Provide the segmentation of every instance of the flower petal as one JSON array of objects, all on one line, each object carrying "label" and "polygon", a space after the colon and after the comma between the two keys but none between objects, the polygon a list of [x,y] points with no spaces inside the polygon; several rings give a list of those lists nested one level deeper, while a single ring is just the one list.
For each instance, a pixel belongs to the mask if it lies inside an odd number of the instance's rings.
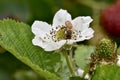
[{"label": "flower petal", "polygon": [[[79,70],[78,68],[76,72],[78,76],[83,77],[84,71],[85,70],[83,70],[79,68]],[[84,76],[85,79],[89,79],[90,77],[88,73]]]},{"label": "flower petal", "polygon": [[67,21],[71,21],[71,16],[66,10],[60,9],[55,15],[53,19],[53,27],[58,27],[64,25],[65,25],[66,20]]},{"label": "flower petal", "polygon": [[85,39],[89,39],[93,37],[94,31],[92,28],[89,28],[81,32],[81,34],[84,38]]},{"label": "flower petal", "polygon": [[[35,36],[33,40],[32,41],[33,45],[36,45],[41,47],[46,51],[51,51],[59,49],[65,44],[73,44],[74,42],[83,41],[83,40],[92,38],[93,36],[94,31],[90,28],[89,27],[90,22],[92,22],[92,21],[91,17],[87,16],[88,17],[79,17],[75,18],[72,22],[71,16],[66,10],[60,9],[55,15],[53,19],[53,24],[52,26],[45,22],[39,21],[35,21],[32,26],[32,32],[33,32]],[[67,21],[70,21],[72,23],[73,27],[71,31],[73,31],[73,34],[71,34],[71,39],[66,39],[68,40],[64,39],[63,41],[63,39],[59,41],[56,40],[56,37],[57,31],[58,33],[61,28],[59,27],[65,26],[65,22]],[[55,40],[54,38],[55,36]]]},{"label": "flower petal", "polygon": [[118,54],[117,61],[117,65],[120,66],[120,56]]},{"label": "flower petal", "polygon": [[45,48],[46,45],[43,45],[43,43],[44,41],[40,38],[37,36],[36,35],[32,41],[33,45],[35,45],[39,46],[43,48]]},{"label": "flower petal", "polygon": [[72,44],[76,42],[76,40],[67,40],[67,44],[71,45]]},{"label": "flower petal", "polygon": [[53,42],[55,41],[51,42],[50,42],[45,43],[43,44],[47,46],[43,49],[46,51],[52,51],[60,49],[66,42],[66,40],[62,40],[58,42]]},{"label": "flower petal", "polygon": [[59,49],[66,43],[66,40],[62,40],[58,42],[53,42],[55,41],[48,42],[44,41],[40,38],[36,36],[35,37],[32,41],[33,45],[34,45],[38,46],[42,48],[46,51],[51,51]]},{"label": "flower petal", "polygon": [[[35,21],[32,25],[32,32],[36,35],[43,39],[49,40],[52,38],[50,38],[51,34],[50,36],[50,31],[52,28],[53,27],[45,22],[39,21]],[[48,39],[48,38],[49,38],[50,39]]]},{"label": "flower petal", "polygon": [[74,31],[75,30],[77,30],[81,31],[89,27],[89,24],[93,21],[91,17],[87,16],[88,17],[79,17],[75,18],[72,22]]},{"label": "flower petal", "polygon": [[83,30],[80,35],[80,38],[79,35],[77,36],[75,41],[77,42],[87,40],[93,37],[93,34],[94,32],[92,28],[88,28],[88,29]]}]

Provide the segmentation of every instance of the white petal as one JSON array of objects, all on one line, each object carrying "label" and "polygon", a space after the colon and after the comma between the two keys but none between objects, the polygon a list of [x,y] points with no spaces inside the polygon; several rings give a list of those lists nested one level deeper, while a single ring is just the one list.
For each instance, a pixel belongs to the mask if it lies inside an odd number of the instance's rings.
[{"label": "white petal", "polygon": [[[77,42],[87,40],[93,37],[94,35],[93,34],[94,32],[92,28],[88,28],[84,30],[78,35],[77,36],[77,37],[75,41]],[[79,36],[80,34],[80,38]]]},{"label": "white petal", "polygon": [[87,28],[89,29],[85,29],[85,30],[81,32],[81,36],[85,38],[85,39],[89,39],[93,37],[94,31],[92,28]]},{"label": "white petal", "polygon": [[35,35],[39,35],[41,31],[44,32],[50,32],[48,31],[52,28],[51,25],[48,24],[48,23],[40,21],[34,21],[34,23],[32,25],[32,31]]},{"label": "white petal", "polygon": [[82,36],[77,39],[76,38],[76,42],[84,41],[86,38]]},{"label": "white petal", "polygon": [[67,21],[71,21],[71,16],[66,10],[60,9],[55,15],[53,19],[53,26],[56,27],[60,26],[65,25],[66,20]]},{"label": "white petal", "polygon": [[117,65],[120,66],[120,56],[119,57],[118,55],[117,60],[118,58]]},{"label": "white petal", "polygon": [[62,40],[58,42],[53,42],[55,41],[51,42],[49,42],[43,43],[47,46],[43,49],[46,51],[52,51],[60,49],[66,42],[66,40]]},{"label": "white petal", "polygon": [[81,31],[89,27],[89,24],[94,20],[90,17],[89,16],[85,17],[79,17],[75,18],[72,22],[73,26],[74,29],[77,30]]},{"label": "white petal", "polygon": [[78,76],[83,77],[84,70],[83,70],[79,68],[78,70],[77,68],[77,72]]},{"label": "white petal", "polygon": [[40,47],[45,48],[46,45],[43,45],[43,43],[44,41],[40,38],[36,36],[35,36],[33,40],[32,41],[33,45],[36,45]]},{"label": "white petal", "polygon": [[[46,40],[49,40],[50,38],[51,34],[50,36],[50,31],[52,28],[52,26],[45,22],[39,21],[35,21],[32,25],[32,32],[37,36],[38,36],[43,39],[46,38]],[[48,38],[49,35],[49,39]]]},{"label": "white petal", "polygon": [[[83,77],[84,70],[83,70],[79,68],[78,70],[77,68],[77,72],[78,76]],[[86,73],[85,78],[85,79],[89,79],[90,78],[88,73],[87,75]]]},{"label": "white petal", "polygon": [[51,51],[59,49],[66,43],[66,40],[62,40],[58,42],[51,41],[51,42],[44,41],[40,38],[36,36],[35,37],[32,41],[33,44],[38,46],[42,48],[46,51]]},{"label": "white petal", "polygon": [[85,77],[85,79],[89,79],[90,78],[89,74],[86,74]]},{"label": "white petal", "polygon": [[67,44],[72,44],[76,42],[76,40],[67,40]]}]

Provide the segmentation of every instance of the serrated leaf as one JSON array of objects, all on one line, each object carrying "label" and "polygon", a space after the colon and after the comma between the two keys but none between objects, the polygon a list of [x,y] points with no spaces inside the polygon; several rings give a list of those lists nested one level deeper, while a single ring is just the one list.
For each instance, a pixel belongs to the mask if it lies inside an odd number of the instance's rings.
[{"label": "serrated leaf", "polygon": [[92,80],[119,80],[120,78],[120,67],[115,65],[103,65],[98,67],[97,67],[94,74],[92,78]]},{"label": "serrated leaf", "polygon": [[37,47],[32,44],[32,40],[34,36],[31,31],[31,30],[30,26],[27,25],[23,23],[16,22],[12,20],[7,19],[7,20],[0,21],[0,45],[7,50],[12,53],[15,57],[23,62],[29,66],[37,72],[42,76],[46,78],[44,79],[51,80],[59,80],[59,76],[58,78],[54,73],[54,67],[56,64],[60,59],[60,55],[58,54],[56,54],[52,52],[46,52],[42,49],[39,47]]},{"label": "serrated leaf", "polygon": [[92,46],[88,46],[82,45],[83,46],[79,46],[75,52],[75,59],[76,63],[81,69],[85,69],[87,63],[88,65],[89,62],[89,58],[92,52],[93,53],[95,49],[96,48]]}]

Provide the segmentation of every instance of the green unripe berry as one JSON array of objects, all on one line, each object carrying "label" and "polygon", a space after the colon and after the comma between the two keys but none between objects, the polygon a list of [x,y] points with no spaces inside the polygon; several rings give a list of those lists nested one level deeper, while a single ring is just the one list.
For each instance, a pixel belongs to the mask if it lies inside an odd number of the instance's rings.
[{"label": "green unripe berry", "polygon": [[112,58],[112,56],[114,52],[114,46],[112,42],[108,39],[102,39],[99,44],[97,48],[97,52],[99,56],[99,57],[104,58]]}]

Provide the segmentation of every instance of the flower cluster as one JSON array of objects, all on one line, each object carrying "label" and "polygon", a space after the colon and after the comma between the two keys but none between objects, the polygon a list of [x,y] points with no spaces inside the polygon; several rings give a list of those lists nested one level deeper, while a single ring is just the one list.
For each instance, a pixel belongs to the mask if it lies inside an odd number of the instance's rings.
[{"label": "flower cluster", "polygon": [[92,28],[89,28],[89,26],[92,21],[91,17],[87,16],[86,17],[82,16],[83,17],[78,17],[72,20],[71,16],[66,10],[60,9],[55,15],[53,19],[53,23],[54,24],[50,25],[48,23],[41,21],[35,21],[32,25],[32,32],[33,32],[35,36],[33,40],[32,41],[33,44],[41,47],[46,51],[51,51],[56,50],[60,48],[64,45],[67,44],[69,45],[74,43],[77,42],[89,39],[93,37],[93,34],[94,32]]}]

